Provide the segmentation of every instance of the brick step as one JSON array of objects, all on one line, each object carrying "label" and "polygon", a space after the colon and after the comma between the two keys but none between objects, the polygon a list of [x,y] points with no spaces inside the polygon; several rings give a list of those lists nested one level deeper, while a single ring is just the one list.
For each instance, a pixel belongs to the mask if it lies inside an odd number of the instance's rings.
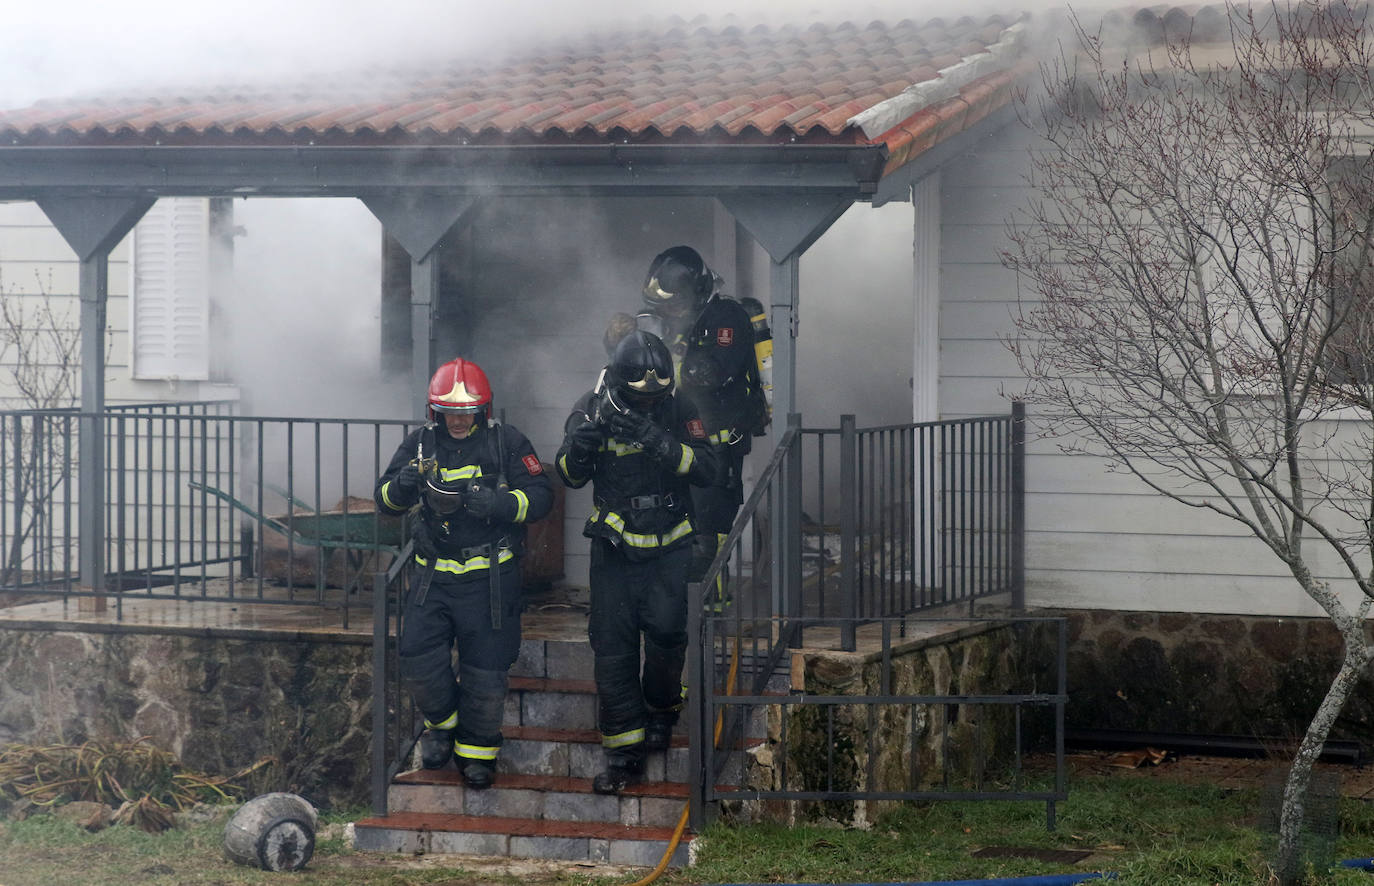
[{"label": "brick step", "polygon": [[[596,822],[413,812],[397,812],[382,818],[365,818],[353,824],[353,846],[357,850],[417,854],[439,853],[594,861],[626,865],[653,866],[660,862],[675,828],[603,822]],[[685,832],[669,864],[681,868],[689,863],[692,834]]]},{"label": "brick step", "polygon": [[388,791],[388,810],[392,813],[410,812],[563,821],[608,822],[630,825],[674,827],[679,819],[688,794],[686,784],[649,780],[631,786],[621,795],[600,795],[592,791],[592,778],[546,776],[499,772],[493,787],[478,792],[466,788],[457,770],[439,770],[417,770],[397,775]]}]

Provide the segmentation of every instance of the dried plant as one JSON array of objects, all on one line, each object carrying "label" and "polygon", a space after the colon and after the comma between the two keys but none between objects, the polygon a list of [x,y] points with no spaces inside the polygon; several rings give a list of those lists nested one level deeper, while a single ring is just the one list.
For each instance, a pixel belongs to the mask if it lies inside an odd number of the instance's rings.
[{"label": "dried plant", "polygon": [[243,795],[242,779],[275,761],[266,758],[230,776],[212,776],[185,769],[172,753],[158,749],[142,738],[130,743],[87,742],[83,744],[39,746],[16,744],[0,745],[0,803],[22,809],[32,806],[50,807],[76,801],[90,801],[118,807],[113,820],[132,824],[150,832],[170,828],[173,814],[202,802],[234,801]]}]

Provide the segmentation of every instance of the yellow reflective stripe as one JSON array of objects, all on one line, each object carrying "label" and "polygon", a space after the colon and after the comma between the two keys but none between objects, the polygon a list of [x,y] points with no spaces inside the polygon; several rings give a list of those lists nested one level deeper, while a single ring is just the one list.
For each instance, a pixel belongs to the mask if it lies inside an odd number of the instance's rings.
[{"label": "yellow reflective stripe", "polygon": [[[604,522],[613,528],[626,543],[639,548],[652,548],[665,545],[689,535],[692,530],[690,521],[686,518],[667,532],[659,534],[646,534],[627,531],[624,519],[617,512],[608,512]],[[599,516],[599,508],[592,511],[592,520],[596,521]]]},{"label": "yellow reflective stripe", "polygon": [[622,442],[611,438],[606,441],[605,448],[617,456],[624,456],[642,452],[642,446],[637,443],[632,443]]},{"label": "yellow reflective stripe", "polygon": [[681,454],[679,462],[676,468],[677,475],[685,475],[689,473],[694,462],[694,454],[690,447],[684,444],[679,444]]},{"label": "yellow reflective stripe", "polygon": [[650,705],[646,705],[651,712],[658,713],[680,712],[683,708],[687,696],[688,688],[686,684],[680,684],[680,694],[679,701],[675,704],[668,707],[657,707]]},{"label": "yellow reflective stripe", "polygon": [[[490,561],[488,557],[475,557],[463,562],[452,559],[440,558],[436,561],[435,570],[439,571],[460,574],[490,567]],[[502,549],[498,557],[498,563],[504,563],[513,558],[514,554],[510,549]],[[428,566],[428,561],[417,554],[414,561],[421,566]]]},{"label": "yellow reflective stripe", "polygon": [[721,443],[728,443],[732,435],[732,431],[729,429],[723,429],[708,437],[708,442]]},{"label": "yellow reflective stripe", "polygon": [[460,757],[479,760],[492,761],[497,758],[499,747],[493,746],[479,746],[463,744],[455,742],[455,753]]},{"label": "yellow reflective stripe", "polygon": [[440,468],[440,479],[445,482],[448,482],[461,479],[469,479],[483,476],[480,465],[466,465],[458,468]]},{"label": "yellow reflective stripe", "polygon": [[427,718],[424,719],[424,724],[426,728],[433,729],[441,729],[450,730],[456,728],[458,720],[457,710],[455,711],[438,723],[433,723]]},{"label": "yellow reflective stripe", "polygon": [[389,481],[382,487],[382,497],[385,504],[393,510],[404,510],[405,506],[399,505],[394,502],[389,495],[389,491],[394,481]]},{"label": "yellow reflective stripe", "polygon": [[613,735],[602,734],[602,748],[619,748],[643,742],[645,738],[645,730],[643,727]]},{"label": "yellow reflective stripe", "polygon": [[521,490],[510,490],[510,493],[517,499],[517,512],[514,518],[514,522],[523,522],[527,516],[529,501],[527,495]]}]

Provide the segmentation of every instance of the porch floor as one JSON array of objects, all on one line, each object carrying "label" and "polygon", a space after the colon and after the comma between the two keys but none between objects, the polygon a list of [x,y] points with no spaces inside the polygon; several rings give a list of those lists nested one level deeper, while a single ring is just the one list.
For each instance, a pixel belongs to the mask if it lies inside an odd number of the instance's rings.
[{"label": "porch floor", "polygon": [[[346,614],[338,602],[342,591],[329,588],[326,605],[314,603],[315,589],[293,589],[273,583],[210,577],[200,581],[182,582],[176,595],[163,587],[150,594],[140,591],[106,596],[100,608],[98,598],[73,596],[66,599],[39,599],[25,603],[21,595],[6,595],[9,605],[0,605],[0,628],[57,630],[77,628],[95,632],[160,633],[312,640],[316,642],[370,642],[372,630],[371,594],[353,594]],[[587,633],[588,591],[578,586],[556,585],[543,591],[526,590],[521,634],[529,640],[585,641]],[[840,628],[827,625],[805,627],[795,652],[867,656],[881,654],[883,629],[876,623],[857,627],[855,653],[840,653]],[[980,626],[953,616],[909,619],[900,634],[894,629],[891,641],[894,653],[931,642],[946,642],[964,632],[976,632]],[[730,610],[715,630],[731,635],[738,627],[744,637],[751,637],[756,628],[768,629],[764,619],[754,620],[747,610],[739,624]]]},{"label": "porch floor", "polygon": [[[228,579],[210,578],[202,582],[182,583],[179,596],[165,594],[106,596],[103,607],[97,608],[97,598],[76,597],[0,606],[0,628],[54,629],[73,628],[101,632],[166,633],[264,638],[264,634],[326,642],[370,642],[373,628],[370,595],[358,595],[346,614],[338,603],[314,604],[312,590],[294,590],[276,584],[235,581],[232,589]],[[586,639],[586,591],[571,587],[555,587],[545,592],[526,593],[526,607],[522,619],[523,634],[528,639],[571,640]],[[336,598],[340,591],[331,588],[331,598]],[[204,599],[235,596],[235,600]]]}]

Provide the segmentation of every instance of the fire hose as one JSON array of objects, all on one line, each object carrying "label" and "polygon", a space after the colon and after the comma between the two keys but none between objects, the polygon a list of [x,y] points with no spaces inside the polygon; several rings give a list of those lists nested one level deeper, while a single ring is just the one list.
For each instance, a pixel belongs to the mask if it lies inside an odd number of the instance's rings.
[{"label": "fire hose", "polygon": [[[629,885],[631,886],[647,886],[658,878],[666,869],[672,856],[679,844],[689,819],[690,801],[683,805],[682,812],[662,858],[651,872],[643,878]],[[734,682],[738,667],[740,652],[740,639],[737,635],[734,642],[732,660],[726,680],[726,696],[733,694]],[[712,749],[718,744],[723,728],[723,709],[717,711],[713,731]]]}]

